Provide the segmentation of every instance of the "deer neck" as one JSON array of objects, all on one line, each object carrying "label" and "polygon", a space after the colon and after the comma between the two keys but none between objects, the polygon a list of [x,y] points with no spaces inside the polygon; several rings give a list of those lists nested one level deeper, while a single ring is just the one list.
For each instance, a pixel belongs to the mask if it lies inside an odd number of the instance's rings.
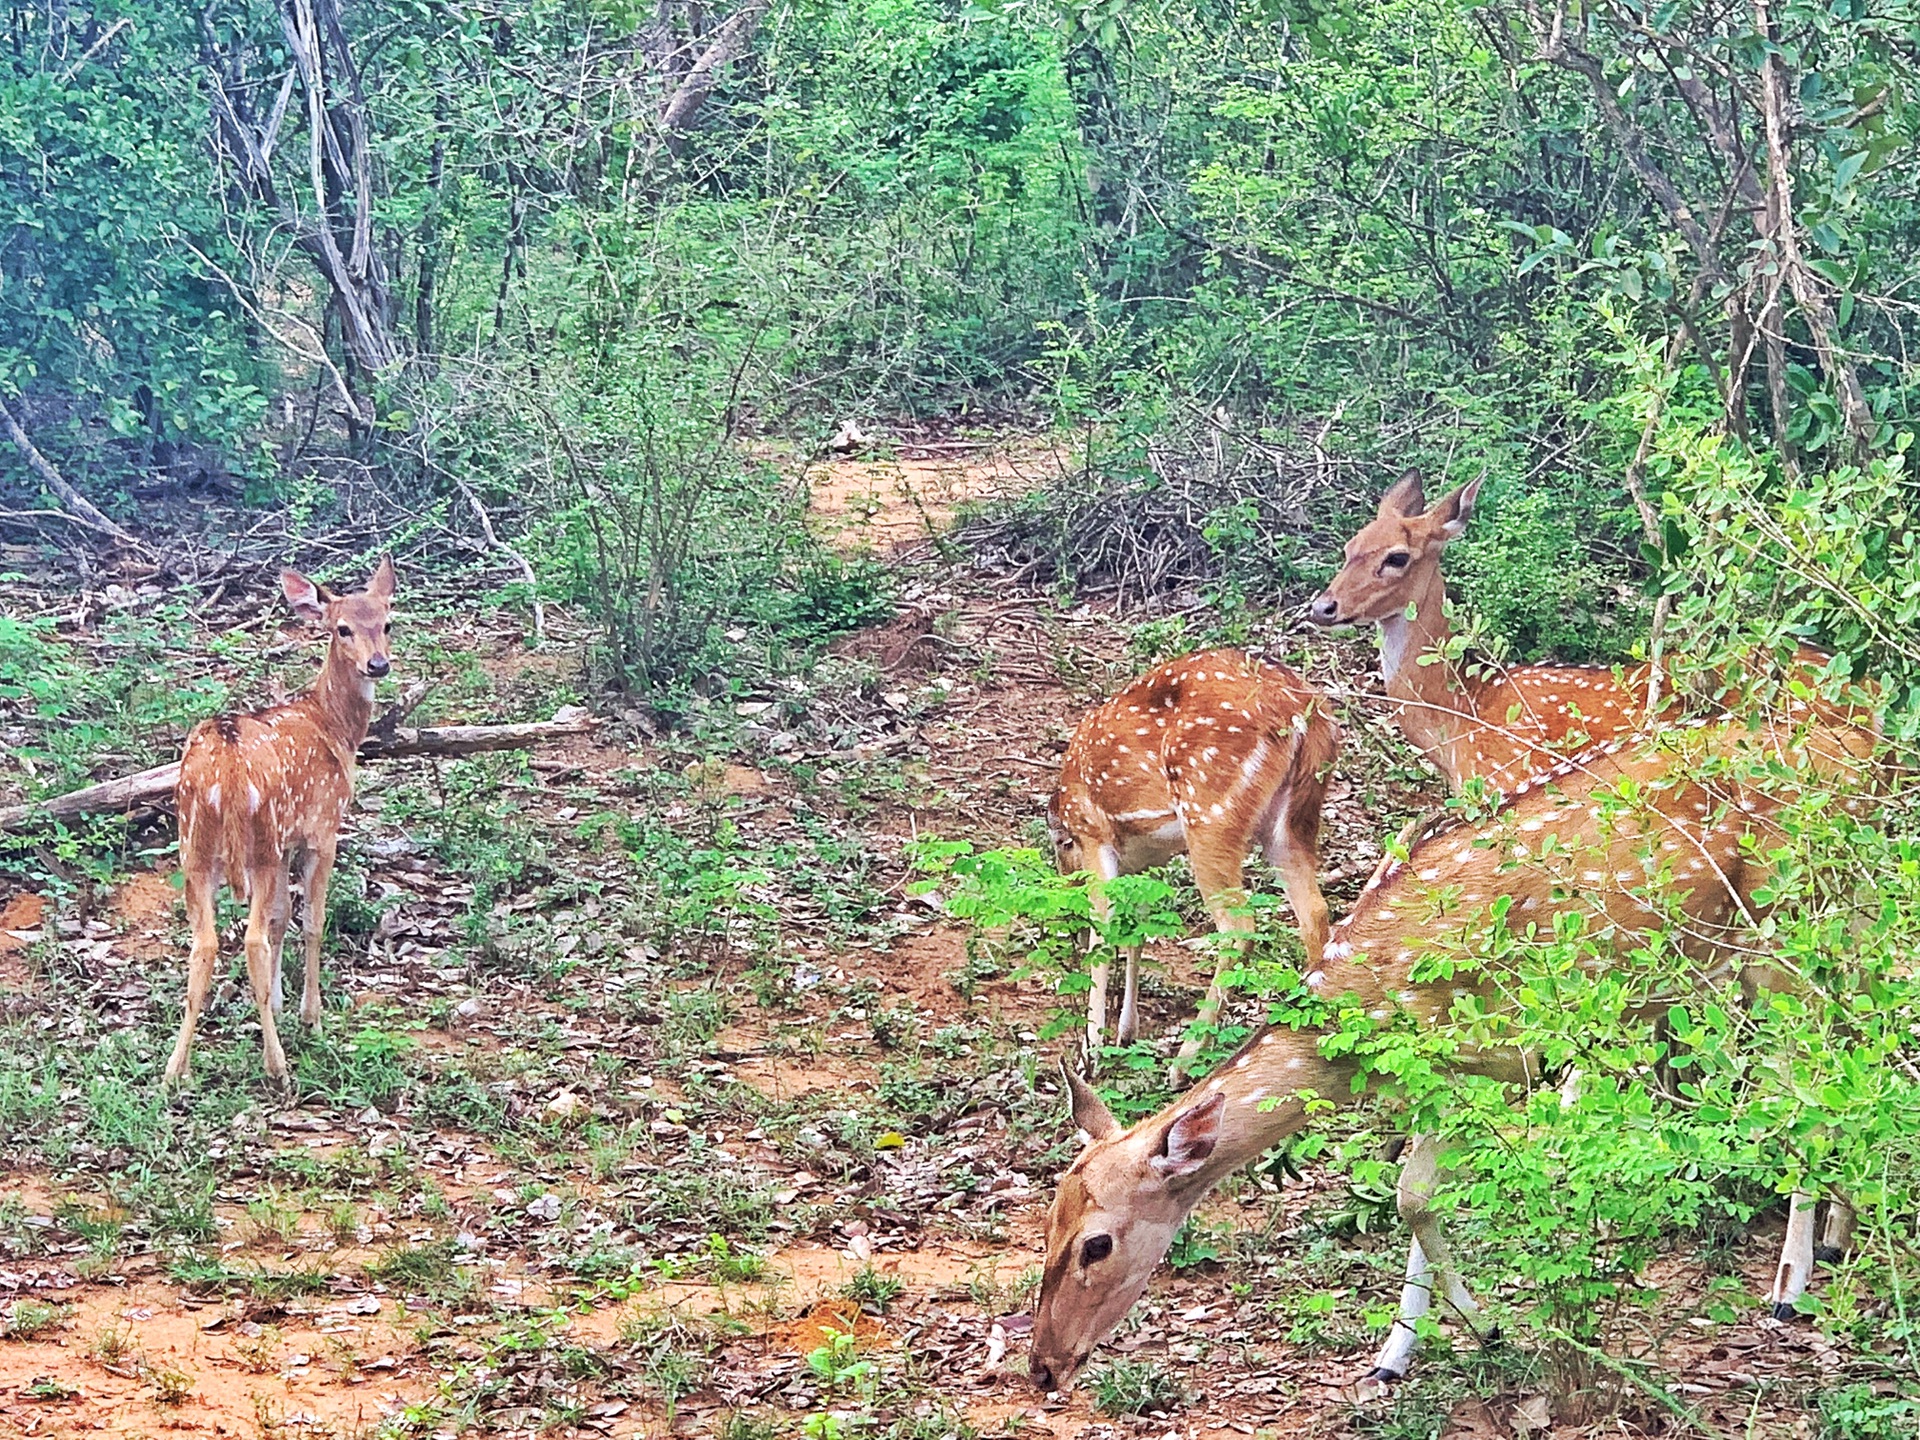
[{"label": "deer neck", "polygon": [[354,757],[365,738],[372,718],[374,687],[373,679],[361,673],[346,660],[337,646],[330,646],[326,662],[314,687],[300,702],[314,717],[319,728],[335,748],[336,754],[351,775]]},{"label": "deer neck", "polygon": [[1407,738],[1452,778],[1450,744],[1466,727],[1462,718],[1474,715],[1472,696],[1452,661],[1440,657],[1422,665],[1421,659],[1451,639],[1451,627],[1445,615],[1445,585],[1437,566],[1406,611],[1380,621],[1381,665],[1388,695],[1399,703],[1398,723]]},{"label": "deer neck", "polygon": [[1167,1116],[1208,1100],[1215,1093],[1225,1097],[1220,1137],[1210,1158],[1183,1184],[1191,1185],[1194,1203],[1214,1186],[1305,1127],[1307,1120],[1303,1090],[1338,1104],[1350,1103],[1352,1079],[1358,1067],[1348,1061],[1329,1061],[1318,1052],[1319,1031],[1272,1026],[1250,1039],[1235,1056],[1162,1112]]}]

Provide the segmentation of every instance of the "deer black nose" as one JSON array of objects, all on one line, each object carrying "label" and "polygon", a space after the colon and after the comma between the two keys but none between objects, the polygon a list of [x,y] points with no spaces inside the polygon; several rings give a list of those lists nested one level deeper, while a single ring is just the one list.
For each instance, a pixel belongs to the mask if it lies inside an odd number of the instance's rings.
[{"label": "deer black nose", "polygon": [[391,667],[390,660],[385,656],[377,655],[369,658],[366,664],[366,670],[369,676],[376,678],[383,677],[389,673]]},{"label": "deer black nose", "polygon": [[1339,606],[1338,600],[1329,594],[1322,594],[1311,603],[1310,614],[1315,621],[1325,624],[1334,622],[1338,618]]}]

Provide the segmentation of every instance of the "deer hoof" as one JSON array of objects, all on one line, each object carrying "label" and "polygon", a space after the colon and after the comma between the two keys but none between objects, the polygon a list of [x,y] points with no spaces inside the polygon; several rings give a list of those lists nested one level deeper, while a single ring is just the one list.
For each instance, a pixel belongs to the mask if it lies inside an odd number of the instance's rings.
[{"label": "deer hoof", "polygon": [[1799,1313],[1795,1304],[1791,1302],[1775,1302],[1770,1309],[1771,1317],[1777,1321],[1790,1321],[1796,1319]]},{"label": "deer hoof", "polygon": [[1832,1265],[1841,1263],[1845,1257],[1845,1251],[1840,1247],[1825,1245],[1819,1245],[1814,1248],[1814,1258],[1817,1263]]}]

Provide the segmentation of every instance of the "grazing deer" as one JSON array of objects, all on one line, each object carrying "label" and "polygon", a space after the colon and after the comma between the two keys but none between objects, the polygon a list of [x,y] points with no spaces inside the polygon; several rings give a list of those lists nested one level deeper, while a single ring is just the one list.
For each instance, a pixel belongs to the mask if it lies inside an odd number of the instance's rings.
[{"label": "grazing deer", "polygon": [[170,1085],[185,1077],[197,1022],[208,992],[219,947],[214,898],[223,879],[250,908],[244,942],[248,974],[260,1019],[267,1074],[284,1081],[288,1068],[273,1016],[282,1008],[281,949],[291,910],[289,867],[299,864],[306,909],[303,924],[305,963],[301,1020],[311,1028],[321,1021],[319,970],[329,881],[344,813],[351,795],[356,754],[370,723],[375,682],[388,673],[394,569],[383,557],[363,592],[338,597],[291,569],[281,572],[282,593],[298,615],[327,626],[331,638],[325,662],[313,689],[288,704],[202,722],[188,736],[176,789],[186,907],[192,931],[185,1015],[165,1076]]},{"label": "grazing deer", "polygon": [[[1414,978],[1415,966],[1428,952],[1472,954],[1495,897],[1510,897],[1505,923],[1549,935],[1581,914],[1588,935],[1624,954],[1664,920],[1706,986],[1732,968],[1735,936],[1753,917],[1778,812],[1799,787],[1781,773],[1813,774],[1821,790],[1869,777],[1876,736],[1870,727],[1831,723],[1800,704],[1800,720],[1668,730],[1650,741],[1617,739],[1520,781],[1491,820],[1429,829],[1400,860],[1384,860],[1354,909],[1333,931],[1307,987],[1330,1001],[1353,996],[1377,1023],[1439,1024],[1466,1001],[1498,1019],[1508,976],[1496,967],[1456,967],[1449,978]],[[1033,1331],[1030,1376],[1042,1390],[1062,1388],[1143,1292],[1179,1225],[1216,1183],[1306,1126],[1306,1094],[1347,1105],[1363,1069],[1352,1055],[1323,1056],[1319,1034],[1271,1026],[1162,1112],[1123,1129],[1088,1085],[1069,1073],[1073,1119],[1091,1139],[1063,1177],[1048,1217],[1046,1261]],[[1414,1346],[1415,1325],[1437,1291],[1462,1320],[1479,1329],[1479,1311],[1456,1273],[1430,1197],[1436,1178],[1436,1146],[1423,1135],[1412,1144],[1398,1186],[1399,1210],[1415,1237],[1398,1317],[1368,1379],[1380,1383],[1403,1375]],[[1537,1056],[1486,1044],[1462,1048],[1458,1066],[1523,1088],[1539,1084]],[[1805,1225],[1792,1225],[1772,1299],[1790,1307],[1812,1260],[1810,1212]],[[1745,777],[1781,754],[1804,769],[1769,773],[1763,785]],[[1614,960],[1595,946],[1585,963],[1602,970]]]},{"label": "grazing deer", "polygon": [[1426,509],[1422,477],[1410,469],[1383,495],[1375,518],[1346,544],[1344,566],[1309,607],[1310,618],[1319,625],[1377,624],[1381,632],[1381,669],[1402,731],[1457,791],[1475,777],[1499,791],[1569,750],[1639,728],[1647,718],[1649,666],[1629,667],[1618,675],[1607,667],[1541,664],[1506,667],[1493,676],[1478,675],[1443,654],[1451,633],[1439,560],[1447,544],[1465,532],[1481,482],[1469,482]]},{"label": "grazing deer", "polygon": [[[1323,698],[1294,671],[1225,648],[1176,659],[1137,679],[1084,718],[1067,750],[1047,815],[1061,873],[1085,869],[1097,877],[1090,902],[1101,921],[1110,913],[1103,882],[1164,863],[1184,851],[1189,855],[1196,884],[1220,932],[1243,933],[1252,930],[1241,885],[1245,857],[1258,844],[1282,877],[1309,959],[1317,964],[1330,920],[1316,877],[1321,809],[1329,767],[1339,748],[1339,733]],[[1109,967],[1103,960],[1093,970],[1088,1023],[1089,1054],[1097,1057],[1106,1020]],[[1117,1037],[1128,1044],[1136,1031],[1139,946],[1129,947]],[[1226,950],[1198,1012],[1201,1025],[1212,1024],[1226,993],[1219,972],[1227,966]],[[1197,1037],[1184,1042],[1173,1068],[1176,1081],[1200,1046]]]}]

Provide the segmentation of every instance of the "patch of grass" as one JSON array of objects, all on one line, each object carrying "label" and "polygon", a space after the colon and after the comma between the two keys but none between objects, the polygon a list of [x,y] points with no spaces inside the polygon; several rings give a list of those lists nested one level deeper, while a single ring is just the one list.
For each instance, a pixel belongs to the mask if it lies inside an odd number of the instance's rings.
[{"label": "patch of grass", "polygon": [[862,1266],[842,1288],[841,1294],[880,1314],[886,1314],[905,1291],[905,1283],[898,1275],[879,1271],[869,1264]]},{"label": "patch of grass", "polygon": [[445,1294],[456,1285],[459,1278],[456,1261],[459,1251],[455,1240],[442,1238],[420,1244],[402,1244],[390,1247],[377,1259],[366,1266],[365,1273],[369,1279],[395,1290],[428,1295]]},{"label": "patch of grass", "polygon": [[381,1020],[391,1021],[398,1017],[361,1011],[361,1022],[349,1029],[347,1021],[336,1022],[336,1027],[299,1045],[292,1057],[294,1080],[299,1091],[344,1108],[387,1107],[414,1078],[417,1040],[403,1029],[388,1028]]},{"label": "patch of grass", "polygon": [[311,1266],[282,1271],[259,1266],[247,1270],[231,1267],[218,1260],[183,1255],[173,1261],[168,1271],[171,1281],[199,1294],[248,1294],[264,1300],[284,1300],[307,1295],[325,1294],[330,1290],[332,1275],[325,1267]]},{"label": "patch of grass", "polygon": [[64,1325],[71,1313],[71,1306],[28,1300],[16,1300],[8,1308],[4,1321],[0,1321],[0,1339],[23,1341],[34,1340]]},{"label": "patch of grass", "polygon": [[301,1219],[300,1207],[280,1192],[270,1188],[264,1195],[246,1205],[246,1214],[251,1237],[255,1243],[279,1247],[291,1246],[297,1239]]},{"label": "patch of grass", "polygon": [[1122,1358],[1111,1362],[1089,1376],[1087,1382],[1095,1407],[1100,1413],[1115,1417],[1169,1412],[1184,1406],[1186,1394],[1177,1377],[1158,1363],[1143,1359]]},{"label": "patch of grass", "polygon": [[269,1374],[278,1368],[284,1337],[277,1326],[267,1325],[258,1327],[252,1334],[243,1333],[233,1341],[233,1351],[243,1368],[254,1374]]}]

